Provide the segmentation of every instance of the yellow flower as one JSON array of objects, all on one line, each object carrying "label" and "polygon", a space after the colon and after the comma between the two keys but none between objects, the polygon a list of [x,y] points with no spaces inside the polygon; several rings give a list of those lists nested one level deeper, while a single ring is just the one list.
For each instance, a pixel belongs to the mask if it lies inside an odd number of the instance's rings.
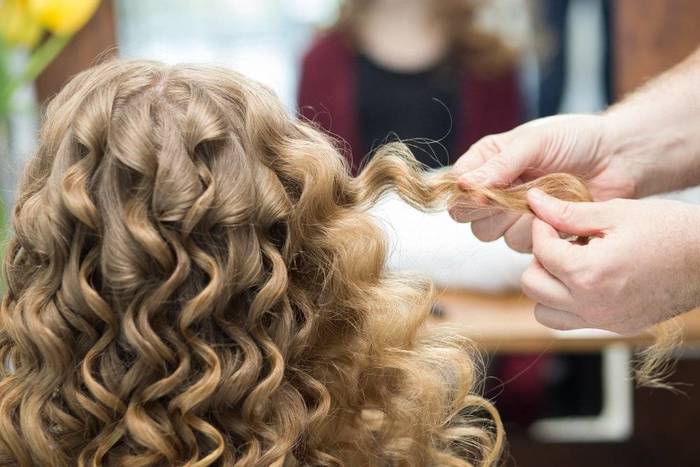
[{"label": "yellow flower", "polygon": [[31,48],[36,44],[41,36],[42,29],[40,24],[36,18],[32,15],[28,8],[27,0],[0,0],[0,36],[8,45],[24,45]]},{"label": "yellow flower", "polygon": [[60,35],[70,35],[76,32],[83,27],[92,16],[99,5],[99,0],[28,0],[31,11],[35,14],[39,21],[48,29],[55,34]]}]

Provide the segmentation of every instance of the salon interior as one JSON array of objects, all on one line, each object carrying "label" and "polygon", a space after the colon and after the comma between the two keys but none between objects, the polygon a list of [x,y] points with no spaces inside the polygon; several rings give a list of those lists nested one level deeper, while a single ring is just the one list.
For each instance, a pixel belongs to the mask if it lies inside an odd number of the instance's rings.
[{"label": "salon interior", "polygon": [[[484,136],[508,130],[531,119],[564,113],[597,113],[684,57],[700,43],[700,2],[693,0],[330,0],[103,0],[56,2],[68,10],[54,15],[71,15],[92,2],[95,6],[63,36],[44,29],[40,34],[7,23],[9,16],[0,16],[3,35],[0,83],[10,75],[24,76],[0,111],[0,152],[3,230],[7,230],[18,174],[34,147],[44,105],[73,75],[112,56],[153,59],[169,63],[209,63],[231,68],[265,84],[279,96],[289,113],[311,121],[340,139],[353,170],[359,170],[382,144],[398,139],[409,145],[418,160],[430,168],[447,170],[469,146]],[[474,341],[485,362],[484,394],[499,410],[508,435],[503,464],[521,467],[552,466],[579,467],[698,466],[697,421],[700,417],[700,310],[682,316],[683,342],[672,352],[676,363],[666,379],[670,387],[640,387],[633,376],[641,352],[653,343],[653,334],[623,336],[600,330],[555,331],[539,324],[532,313],[533,303],[520,289],[520,277],[532,257],[509,249],[502,238],[485,244],[475,237],[468,224],[455,223],[446,212],[422,213],[389,194],[371,210],[388,236],[391,250],[388,269],[415,271],[430,277],[440,292],[430,321],[452,324]],[[498,38],[465,57],[450,53],[479,30]],[[667,195],[700,204],[700,188]]]}]

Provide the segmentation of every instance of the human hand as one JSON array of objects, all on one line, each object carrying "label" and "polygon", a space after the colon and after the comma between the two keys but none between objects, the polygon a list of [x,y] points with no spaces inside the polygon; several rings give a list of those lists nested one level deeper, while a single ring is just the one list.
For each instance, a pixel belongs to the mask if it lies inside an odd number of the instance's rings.
[{"label": "human hand", "polygon": [[[549,173],[567,172],[584,178],[593,198],[598,201],[621,197],[632,197],[635,193],[635,171],[626,165],[623,159],[612,158],[605,132],[606,123],[604,115],[563,115],[535,120],[505,133],[485,137],[470,148],[456,163],[453,170],[460,175],[458,183],[463,186],[505,186],[515,183],[525,182]],[[526,252],[532,249],[531,227],[533,215],[508,212],[486,206],[478,209],[464,209],[453,205],[450,209],[451,216],[459,222],[472,222],[472,229],[476,237],[484,241],[493,241],[504,235],[508,245],[516,251]]]},{"label": "human hand", "polygon": [[[534,315],[540,323],[555,329],[598,328],[625,334],[635,334],[654,324],[696,307],[700,305],[700,207],[674,201],[656,200],[614,200],[598,203],[569,203],[551,197],[536,189],[528,191],[528,201],[536,216],[532,226],[534,260],[522,276],[523,292],[537,302]],[[560,237],[559,232],[591,238],[585,245],[570,242]]]}]

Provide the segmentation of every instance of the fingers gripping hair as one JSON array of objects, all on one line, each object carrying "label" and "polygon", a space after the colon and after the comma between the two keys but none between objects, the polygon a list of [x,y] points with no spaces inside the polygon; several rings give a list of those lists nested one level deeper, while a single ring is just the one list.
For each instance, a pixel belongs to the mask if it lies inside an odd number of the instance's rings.
[{"label": "fingers gripping hair", "polygon": [[[525,183],[502,187],[467,186],[457,182],[457,176],[452,172],[445,171],[425,172],[420,163],[416,161],[406,146],[400,143],[392,143],[381,148],[356,179],[360,202],[370,206],[388,191],[395,191],[406,203],[423,210],[444,209],[445,205],[463,209],[498,209],[515,212],[533,212],[528,203],[527,194],[529,190],[536,188],[553,197],[570,202],[591,202],[592,197],[583,180],[570,174],[560,173],[548,174]],[[639,385],[657,387],[670,387],[665,381],[672,370],[672,355],[680,340],[681,333],[677,322],[659,324],[651,332],[655,341],[652,346],[641,351],[636,361],[635,375]],[[587,227],[583,224],[579,229],[584,233]]]},{"label": "fingers gripping hair", "polygon": [[418,208],[444,209],[446,204],[460,208],[499,208],[512,211],[532,212],[528,204],[526,194],[532,188],[538,188],[548,194],[566,201],[592,201],[591,196],[584,182],[579,178],[572,175],[561,173],[549,174],[525,183],[499,188],[479,186],[465,186],[456,182],[458,178],[454,173],[443,170],[429,173],[425,172],[421,164],[415,160],[406,146],[400,143],[392,143],[381,148],[360,174],[357,180],[361,200],[367,204],[372,204],[382,195],[388,191],[395,191],[408,203]]}]

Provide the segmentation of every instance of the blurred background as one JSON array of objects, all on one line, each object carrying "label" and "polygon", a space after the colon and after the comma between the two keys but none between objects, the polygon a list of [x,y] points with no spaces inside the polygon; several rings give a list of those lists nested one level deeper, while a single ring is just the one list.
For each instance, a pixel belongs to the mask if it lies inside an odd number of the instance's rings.
[{"label": "blurred background", "polygon": [[[505,131],[529,119],[567,112],[597,112],[678,61],[700,45],[700,2],[691,0],[305,0],[0,0],[0,230],[5,236],[17,178],[34,147],[44,105],[72,75],[112,56],[154,59],[170,63],[197,62],[228,66],[274,88],[290,113],[308,119],[338,139],[340,148],[355,172],[384,143],[399,139],[409,144],[418,159],[433,169],[448,167],[475,141],[489,134]],[[695,422],[700,412],[700,314],[693,312],[685,318],[686,336],[673,381],[683,393],[636,388],[631,378],[635,350],[650,342],[649,336],[625,338],[597,331],[553,332],[533,321],[532,304],[518,290],[519,277],[531,258],[508,250],[503,242],[478,243],[467,225],[456,224],[445,214],[421,214],[390,195],[372,210],[391,244],[390,268],[417,270],[433,278],[441,292],[434,319],[452,322],[478,342],[488,361],[486,395],[494,400],[508,426],[509,439],[508,466],[638,466],[697,465]],[[667,195],[700,203],[698,189]]]}]

